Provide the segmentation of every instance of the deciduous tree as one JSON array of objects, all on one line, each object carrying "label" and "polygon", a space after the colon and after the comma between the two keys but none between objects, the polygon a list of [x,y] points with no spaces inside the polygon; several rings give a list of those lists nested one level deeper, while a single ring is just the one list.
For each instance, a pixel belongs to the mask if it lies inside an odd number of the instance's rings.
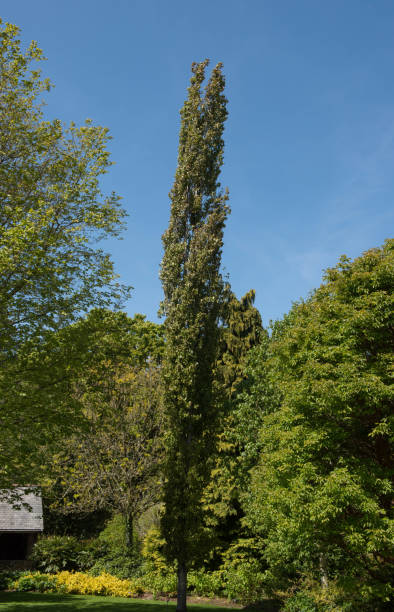
[{"label": "deciduous tree", "polygon": [[35,439],[36,447],[45,435],[38,397],[46,384],[48,390],[45,407],[48,421],[62,421],[63,413],[59,397],[54,402],[54,391],[66,375],[67,365],[60,371],[59,352],[50,353],[59,340],[52,340],[51,335],[69,324],[93,306],[114,304],[125,294],[117,283],[111,259],[96,244],[100,238],[117,235],[121,228],[124,213],[115,194],[102,196],[98,179],[112,166],[106,146],[109,138],[107,129],[94,125],[88,120],[81,128],[73,124],[66,128],[59,120],[44,121],[42,111],[42,96],[50,87],[49,80],[42,80],[37,64],[44,58],[41,51],[33,41],[26,51],[22,51],[17,26],[0,22],[0,348],[1,370],[0,378],[1,482],[3,486],[27,476],[29,464],[25,457],[33,450],[27,441]]},{"label": "deciduous tree", "polygon": [[163,423],[162,394],[160,382],[160,364],[163,347],[162,326],[149,322],[141,314],[131,318],[124,313],[116,313],[97,309],[77,325],[81,331],[88,334],[86,345],[89,355],[83,372],[79,370],[73,382],[73,393],[80,406],[84,421],[79,429],[69,439],[65,440],[62,452],[55,455],[52,473],[56,478],[51,487],[62,493],[62,499],[55,499],[55,508],[65,513],[104,511],[122,514],[127,525],[126,544],[130,550],[133,542],[133,527],[136,519],[148,508],[158,501],[161,481],[158,472],[159,465],[163,457]]},{"label": "deciduous tree", "polygon": [[[273,588],[282,588],[308,577],[340,589],[346,602],[352,602],[352,609],[369,610],[382,609],[394,596],[392,585],[394,551],[393,542],[393,424],[394,240],[389,240],[380,248],[372,249],[353,261],[343,257],[336,267],[326,272],[325,281],[307,301],[296,304],[284,320],[274,327],[268,357],[254,360],[254,401],[264,413],[260,435],[260,461],[253,471],[252,484],[244,499],[247,524],[259,541],[268,567],[265,583]],[[272,403],[266,395],[270,385],[274,390]]]},{"label": "deciduous tree", "polygon": [[223,302],[223,285],[220,268],[224,224],[229,211],[227,204],[228,195],[220,190],[218,179],[223,159],[223,130],[227,114],[222,67],[219,63],[213,70],[204,91],[202,87],[208,60],[192,66],[192,76],[187,99],[181,111],[181,122],[177,171],[171,193],[171,215],[168,229],[163,236],[164,252],[161,269],[164,298],[162,309],[166,316],[165,324],[166,346],[163,367],[164,405],[168,420],[167,451],[164,492],[165,513],[161,524],[167,544],[167,559],[176,560],[178,568],[178,611],[186,609],[187,572],[193,559],[198,557],[203,526],[203,512],[201,494],[209,476],[210,458],[214,447],[218,418],[213,391],[213,371],[218,352],[218,324]]}]

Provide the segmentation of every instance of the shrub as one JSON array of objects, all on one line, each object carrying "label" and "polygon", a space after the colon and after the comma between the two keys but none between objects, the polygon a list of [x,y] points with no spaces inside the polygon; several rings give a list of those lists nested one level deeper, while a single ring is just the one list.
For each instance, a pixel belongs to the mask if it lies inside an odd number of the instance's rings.
[{"label": "shrub", "polygon": [[15,591],[20,591],[56,592],[58,589],[57,580],[55,576],[39,573],[31,573],[23,575],[15,581],[13,582],[12,587]]},{"label": "shrub", "polygon": [[283,612],[319,612],[319,609],[313,598],[309,595],[305,593],[300,592],[291,596],[286,602],[283,608]]},{"label": "shrub", "polygon": [[141,557],[137,554],[126,555],[121,551],[109,551],[106,555],[99,559],[90,567],[80,568],[83,569],[88,569],[90,574],[94,576],[98,576],[104,573],[112,575],[120,579],[127,579],[136,578],[141,575]]},{"label": "shrub", "polygon": [[223,557],[223,563],[220,569],[224,582],[223,593],[230,599],[237,600],[244,604],[252,604],[258,602],[265,596],[264,587],[265,583],[262,563],[259,559],[259,552],[256,548],[255,542],[251,539],[243,539],[241,538],[233,543],[225,553]]},{"label": "shrub", "polygon": [[78,557],[82,549],[82,546],[75,537],[69,536],[48,536],[38,540],[34,546],[30,558],[33,563],[35,568],[45,573],[55,573],[64,570],[75,570],[79,568],[78,561]]},{"label": "shrub", "polygon": [[188,581],[190,590],[197,595],[201,596],[210,597],[221,594],[225,585],[223,578],[223,573],[220,571],[208,572],[203,569],[195,570],[189,573]]},{"label": "shrub", "polygon": [[154,597],[156,597],[160,595],[175,596],[177,591],[177,577],[175,571],[164,573],[153,572],[144,573],[141,577],[140,581],[144,591],[152,592]]},{"label": "shrub", "polygon": [[92,542],[91,546],[94,551],[93,557],[93,562],[89,567],[90,555],[83,553],[80,560],[86,559],[86,563],[79,568],[82,570],[88,570],[93,575],[98,576],[103,573],[110,574],[122,579],[128,579],[140,576],[142,560],[138,538],[135,532],[133,542],[133,546],[131,550],[126,547],[125,540],[125,531],[126,527],[124,517],[120,515],[115,515],[108,523],[97,539]]},{"label": "shrub", "polygon": [[65,592],[72,594],[101,595],[128,597],[134,596],[144,591],[142,587],[135,581],[122,580],[114,576],[107,574],[102,574],[99,576],[93,576],[78,572],[72,573],[65,571],[56,575],[58,585],[63,587]]},{"label": "shrub", "polygon": [[151,591],[155,597],[159,595],[175,595],[177,590],[177,578],[174,566],[168,564],[163,554],[164,540],[161,536],[158,528],[152,528],[147,533],[143,541],[142,550],[143,561],[142,570],[143,573],[141,579],[144,586],[147,591]]},{"label": "shrub", "polygon": [[106,542],[109,548],[121,550],[125,550],[125,540],[126,526],[125,519],[122,515],[118,514],[112,517],[106,524],[105,528],[101,532],[98,537],[100,541]]},{"label": "shrub", "polygon": [[143,567],[146,573],[154,572],[163,573],[168,573],[169,569],[169,566],[165,558],[163,551],[165,540],[161,537],[159,528],[154,527],[148,531],[144,539],[142,547],[142,554],[144,561]]},{"label": "shrub", "polygon": [[260,570],[259,563],[252,560],[238,565],[234,565],[226,568],[224,575],[225,579],[224,594],[230,599],[236,600],[246,605],[256,603],[265,597],[263,575]]},{"label": "shrub", "polygon": [[14,582],[26,572],[19,570],[6,570],[8,569],[0,571],[0,591],[11,589]]},{"label": "shrub", "polygon": [[94,565],[107,556],[109,552],[109,548],[108,543],[99,539],[94,539],[82,543],[80,552],[77,555],[76,559],[77,569],[83,572],[91,569]]},{"label": "shrub", "polygon": [[74,594],[131,597],[135,596],[144,592],[142,585],[137,581],[121,580],[108,574],[103,574],[99,576],[93,576],[79,572],[73,572],[63,571],[54,575],[44,574],[38,572],[23,575],[12,583],[13,590],[20,591],[57,592]]}]

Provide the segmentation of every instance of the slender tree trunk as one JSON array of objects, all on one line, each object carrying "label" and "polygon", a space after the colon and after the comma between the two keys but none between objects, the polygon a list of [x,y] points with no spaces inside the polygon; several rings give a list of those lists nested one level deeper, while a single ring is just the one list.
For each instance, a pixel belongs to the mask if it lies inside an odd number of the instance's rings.
[{"label": "slender tree trunk", "polygon": [[186,612],[186,604],[187,582],[187,572],[185,563],[178,562],[178,570],[177,575],[178,579],[177,584],[177,603],[176,612]]},{"label": "slender tree trunk", "polygon": [[324,553],[320,553],[319,557],[319,561],[320,577],[321,586],[323,590],[328,588],[328,578],[326,564],[326,558]]},{"label": "slender tree trunk", "polygon": [[132,552],[133,546],[133,517],[129,512],[125,517],[125,542],[127,550],[129,554]]}]

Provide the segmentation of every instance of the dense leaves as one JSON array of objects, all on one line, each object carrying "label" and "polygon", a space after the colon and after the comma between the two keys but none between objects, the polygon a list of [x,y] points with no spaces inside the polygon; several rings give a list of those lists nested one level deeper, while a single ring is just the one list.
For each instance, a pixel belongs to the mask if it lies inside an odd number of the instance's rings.
[{"label": "dense leaves", "polygon": [[[252,484],[244,499],[247,525],[258,538],[269,568],[265,575],[266,584],[272,588],[287,586],[306,576],[319,580],[325,589],[333,581],[354,601],[361,600],[365,610],[376,601],[383,602],[393,597],[391,582],[394,566],[392,498],[393,492],[393,421],[394,241],[387,241],[382,248],[372,249],[354,261],[342,258],[336,268],[327,271],[324,284],[304,303],[296,304],[288,316],[274,328],[269,354],[266,359],[254,364],[254,378],[263,382],[260,408],[264,414],[261,431],[260,463],[253,471]],[[280,402],[279,406],[264,399],[265,389],[273,383]]]},{"label": "dense leaves", "polygon": [[2,485],[36,478],[25,458],[33,459],[34,450],[45,437],[47,422],[67,422],[69,409],[63,414],[63,401],[68,367],[67,358],[70,351],[65,345],[65,337],[55,334],[93,306],[115,304],[124,294],[124,289],[117,284],[111,260],[96,244],[101,237],[117,235],[122,225],[123,211],[115,194],[106,197],[100,192],[99,177],[107,171],[111,164],[106,146],[109,138],[107,130],[88,121],[81,127],[72,124],[67,128],[58,120],[44,121],[42,113],[42,94],[50,88],[49,80],[42,80],[37,65],[44,57],[33,41],[26,51],[22,51],[16,26],[0,23],[0,355],[1,363],[0,386],[0,425],[2,432],[0,481]]},{"label": "dense leaves", "polygon": [[188,97],[181,112],[178,165],[171,194],[171,215],[168,229],[163,236],[164,252],[161,269],[164,298],[162,309],[165,314],[166,346],[163,367],[164,403],[169,425],[167,440],[166,480],[164,487],[165,512],[162,524],[167,546],[168,559],[176,560],[184,581],[178,586],[178,606],[184,609],[186,604],[185,579],[187,567],[201,552],[202,515],[201,493],[209,475],[209,459],[213,449],[218,418],[213,391],[213,369],[217,357],[219,336],[218,327],[224,295],[222,278],[219,272],[224,225],[228,213],[227,194],[221,192],[218,178],[223,159],[223,144],[222,135],[227,114],[225,98],[223,94],[224,80],[220,63],[214,68],[203,92],[202,86],[208,61],[192,65],[192,75]]},{"label": "dense leaves", "polygon": [[64,512],[86,512],[102,511],[121,513],[128,522],[127,537],[131,548],[133,539],[132,532],[135,519],[158,500],[160,480],[158,474],[158,466],[163,454],[163,416],[160,379],[160,362],[163,349],[163,327],[145,320],[141,314],[131,319],[125,314],[96,309],[77,325],[82,334],[88,334],[87,348],[89,353],[85,360],[85,367],[73,381],[73,394],[80,407],[83,420],[82,424],[64,444],[62,452],[54,455],[52,473],[57,477],[49,491],[55,501],[63,498],[59,508]]}]

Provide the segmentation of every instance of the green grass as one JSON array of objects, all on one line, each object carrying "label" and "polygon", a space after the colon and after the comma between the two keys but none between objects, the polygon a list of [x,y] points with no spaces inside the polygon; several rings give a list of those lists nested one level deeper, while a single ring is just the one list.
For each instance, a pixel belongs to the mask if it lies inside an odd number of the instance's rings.
[{"label": "green grass", "polygon": [[[113,597],[105,597],[70,595],[8,592],[0,592],[0,612],[19,612],[28,611],[34,608],[34,612],[67,612],[83,610],[89,612],[168,612],[175,612],[175,602],[168,603],[160,601],[151,601]],[[187,606],[195,609],[195,612],[231,612],[231,609],[216,606],[198,605]],[[274,603],[267,601],[260,609],[261,611],[272,612],[278,608],[270,606]],[[161,611],[157,608],[161,606]]]},{"label": "green grass", "polygon": [[[34,608],[34,612],[67,612],[83,610],[90,612],[166,612],[166,610],[174,612],[176,604],[157,601],[136,600],[117,597],[105,597],[70,595],[29,593],[5,592],[0,592],[0,611],[13,612],[20,612]],[[220,608],[216,606],[199,606],[192,606],[200,612],[229,612],[228,608]],[[162,611],[158,610],[158,606],[162,606]]]}]

